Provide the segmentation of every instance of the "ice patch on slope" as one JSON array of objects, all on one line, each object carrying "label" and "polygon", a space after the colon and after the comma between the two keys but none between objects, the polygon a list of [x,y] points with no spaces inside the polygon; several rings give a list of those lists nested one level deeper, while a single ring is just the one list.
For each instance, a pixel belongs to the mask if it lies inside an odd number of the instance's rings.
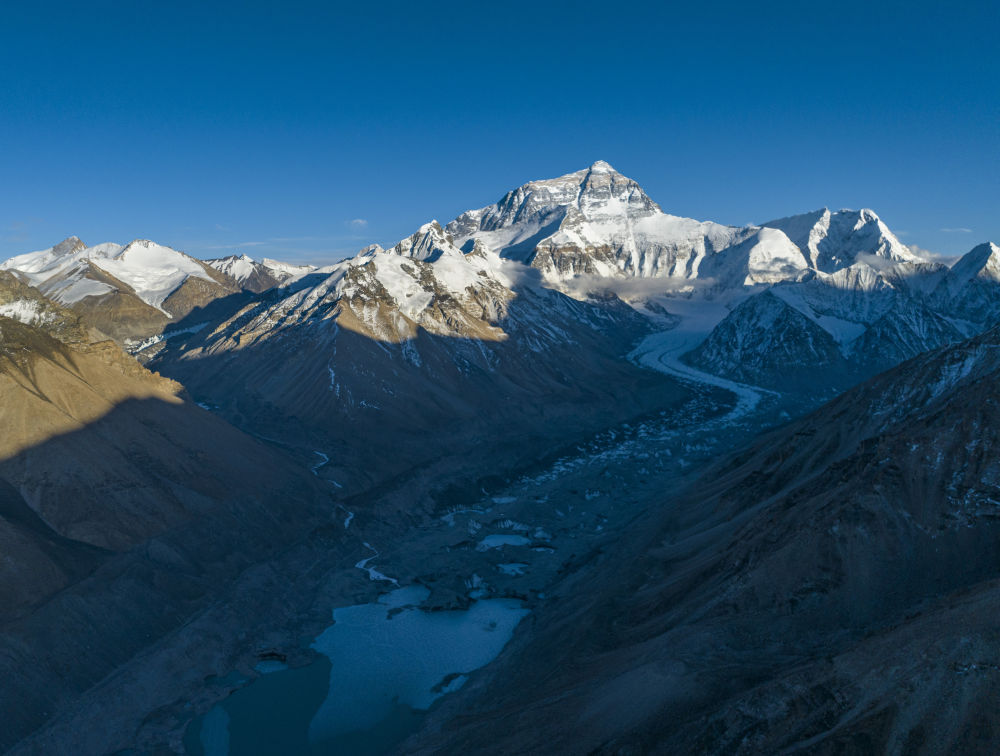
[{"label": "ice patch on slope", "polygon": [[17,300],[4,304],[0,304],[0,315],[17,320],[27,325],[32,325],[50,322],[53,317],[49,314],[43,313],[39,302],[34,300]]}]

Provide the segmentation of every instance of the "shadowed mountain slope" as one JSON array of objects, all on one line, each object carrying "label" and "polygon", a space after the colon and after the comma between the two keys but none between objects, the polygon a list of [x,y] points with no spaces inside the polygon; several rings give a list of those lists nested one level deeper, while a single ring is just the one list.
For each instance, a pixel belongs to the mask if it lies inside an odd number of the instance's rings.
[{"label": "shadowed mountain slope", "polygon": [[650,328],[648,321],[615,297],[585,303],[539,285],[536,270],[505,262],[485,248],[462,254],[439,225],[432,222],[391,250],[373,249],[288,289],[270,291],[226,318],[196,332],[169,337],[149,365],[183,382],[193,396],[242,428],[306,451],[319,450],[332,459],[326,473],[352,493],[395,474],[444,461],[453,466],[466,457],[476,467],[484,454],[505,452],[496,461],[498,472],[511,462],[511,455],[530,458],[577,435],[673,401],[684,390],[667,377],[632,366],[623,357]]},{"label": "shadowed mountain slope", "polygon": [[533,633],[511,649],[498,675],[444,707],[410,750],[427,753],[437,748],[493,753],[528,752],[658,753],[865,752],[949,753],[994,752],[1000,740],[995,712],[1000,699],[1000,639],[994,618],[1000,604],[1000,468],[996,455],[1000,410],[995,388],[1000,371],[1000,331],[992,330],[977,338],[918,357],[856,388],[715,467],[677,499],[665,501],[627,538],[592,555],[593,566],[567,579],[554,606],[534,619]]},{"label": "shadowed mountain slope", "polygon": [[182,398],[180,385],[147,371],[110,340],[92,340],[93,332],[80,325],[79,317],[41,298],[34,308],[31,290],[10,278],[0,280],[0,301],[14,290],[22,320],[0,315],[0,550],[0,709],[0,750],[7,748],[107,674],[208,604],[239,572],[330,518],[329,489],[301,466]]}]

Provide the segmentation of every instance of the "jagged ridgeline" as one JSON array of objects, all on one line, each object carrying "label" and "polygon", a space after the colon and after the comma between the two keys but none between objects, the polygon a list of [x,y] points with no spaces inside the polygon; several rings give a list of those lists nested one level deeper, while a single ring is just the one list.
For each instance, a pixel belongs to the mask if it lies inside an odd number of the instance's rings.
[{"label": "jagged ridgeline", "polygon": [[600,160],[588,168],[555,179],[532,181],[508,193],[494,205],[464,213],[444,227],[432,221],[388,250],[373,244],[346,261],[322,268],[253,260],[243,254],[205,262],[148,241],[87,247],[74,237],[48,250],[13,257],[1,266],[81,316],[81,321],[106,333],[164,374],[180,380],[198,401],[257,433],[297,444],[302,437],[335,444],[351,470],[386,436],[420,449],[424,424],[495,436],[509,419],[514,427],[538,406],[570,418],[578,402],[593,402],[643,383],[623,358],[646,333],[661,332],[660,349],[674,352],[688,369],[817,401],[917,354],[979,332],[997,319],[997,246],[988,243],[974,249],[952,268],[922,258],[902,244],[873,211],[823,210],[742,228],[665,214],[637,183]]},{"label": "jagged ridgeline", "polygon": [[[387,251],[373,244],[342,264],[319,269],[235,256],[204,262],[147,241],[86,247],[73,237],[51,249],[12,258],[2,266],[84,316],[85,320],[148,358],[164,347],[163,338],[200,330],[196,354],[217,354],[322,320],[392,345],[409,364],[425,363],[418,333],[468,341],[447,359],[460,370],[496,368],[495,344],[512,337],[523,348],[537,351],[575,329],[562,320],[566,308],[605,313],[611,292],[659,328],[679,322],[681,331],[696,332],[683,359],[700,370],[765,387],[823,396],[924,351],[979,332],[997,321],[998,247],[983,243],[952,268],[921,257],[899,241],[873,211],[823,210],[741,228],[665,214],[637,183],[600,160],[588,168],[554,179],[528,182],[487,207],[464,213],[444,227],[432,222]],[[368,389],[348,383],[354,370],[335,349],[336,336],[322,336],[329,341],[330,366],[318,359],[305,378],[316,383],[329,366],[333,392],[341,391],[347,406],[380,404],[387,394],[376,382]],[[530,315],[518,312],[537,291],[547,303]],[[550,294],[555,291],[572,296],[580,305]],[[180,359],[179,345],[165,361]]]}]

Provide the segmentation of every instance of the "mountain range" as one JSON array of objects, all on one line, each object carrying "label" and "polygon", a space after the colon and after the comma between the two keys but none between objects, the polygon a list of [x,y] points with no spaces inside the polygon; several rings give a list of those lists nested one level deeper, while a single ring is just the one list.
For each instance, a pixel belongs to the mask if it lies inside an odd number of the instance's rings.
[{"label": "mountain range", "polygon": [[[509,302],[561,291],[586,306],[621,299],[658,326],[673,317],[690,343],[683,360],[699,369],[739,381],[800,394],[827,395],[924,351],[980,332],[997,320],[996,287],[1000,281],[998,247],[989,243],[974,248],[951,268],[913,253],[872,211],[818,211],[741,228],[667,215],[636,183],[602,161],[556,179],[528,182],[487,207],[464,213],[443,227],[433,221],[386,251],[374,244],[343,263],[318,269],[238,256],[204,262],[147,241],[86,247],[74,236],[48,250],[16,256],[1,266],[83,315],[87,322],[139,352],[168,333],[211,324],[197,350],[219,352],[235,342],[259,341],[261,324],[243,306],[270,310],[268,332],[299,327],[305,308],[350,299],[353,324],[337,323],[400,347],[411,361],[420,360],[419,348],[410,344],[418,332],[490,345],[519,330],[526,345],[545,343],[545,328],[564,329],[556,313],[511,320]],[[382,298],[365,316],[359,302]],[[230,306],[205,312],[207,305],[225,298]]]},{"label": "mountain range", "polygon": [[17,753],[209,750],[195,719],[260,675],[259,660],[309,662],[300,638],[319,636],[334,608],[375,601],[388,583],[422,586],[427,610],[461,613],[486,596],[521,601],[533,613],[492,669],[453,690],[419,725],[393,741],[400,752],[566,752],[970,752],[1000,741],[989,707],[996,701],[997,476],[992,412],[1000,320],[1000,246],[984,242],[949,267],[906,247],[872,210],[819,210],[742,228],[666,214],[636,183],[600,160],[584,170],[526,184],[445,224],[432,220],[392,246],[369,245],[347,260],[319,267],[235,255],[206,261],[148,240],[87,246],[77,237],[0,262],[0,618],[0,749]]}]

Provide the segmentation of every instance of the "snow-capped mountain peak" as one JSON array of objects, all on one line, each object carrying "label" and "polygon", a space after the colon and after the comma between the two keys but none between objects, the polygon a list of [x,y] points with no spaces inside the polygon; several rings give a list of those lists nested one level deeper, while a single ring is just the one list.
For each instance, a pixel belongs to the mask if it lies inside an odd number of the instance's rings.
[{"label": "snow-capped mountain peak", "polygon": [[54,256],[61,257],[67,255],[73,254],[87,247],[77,236],[70,236],[54,246],[51,251]]},{"label": "snow-capped mountain peak", "polygon": [[[421,329],[435,335],[488,340],[501,338],[511,302],[519,309],[546,287],[586,301],[594,291],[613,291],[642,312],[650,302],[703,333],[722,328],[703,355],[706,369],[725,373],[747,355],[731,353],[733,340],[771,353],[792,355],[780,344],[756,338],[767,323],[781,322],[789,339],[796,334],[849,374],[846,361],[885,351],[887,360],[876,364],[866,356],[865,369],[885,368],[892,361],[945,342],[959,331],[970,333],[995,318],[994,289],[1000,282],[1000,248],[989,243],[974,249],[951,270],[913,254],[872,210],[815,210],[762,224],[737,227],[666,214],[634,181],[600,159],[587,167],[555,178],[530,181],[508,192],[495,204],[463,213],[445,226],[432,220],[387,249],[371,244],[349,260],[321,269],[238,255],[202,262],[147,240],[88,248],[74,236],[47,250],[13,258],[2,265],[64,304],[88,299],[81,309],[104,306],[105,301],[86,298],[116,292],[134,295],[172,319],[222,295],[240,291],[261,292],[316,273],[261,305],[277,330],[293,312],[296,323],[345,315],[340,327],[359,330],[380,340],[406,343]],[[768,297],[742,306],[767,290]]]},{"label": "snow-capped mountain peak", "polygon": [[[798,279],[810,272],[829,274],[860,263],[891,276],[904,277],[929,264],[900,242],[873,210],[835,210],[824,209],[779,219],[759,226],[733,227],[666,214],[636,183],[602,160],[589,167],[554,179],[529,182],[508,193],[494,205],[464,213],[445,227],[459,248],[468,251],[478,239],[503,257],[525,262],[542,271],[544,278],[558,286],[581,275],[602,278],[670,278],[670,289],[684,288],[683,283],[711,292]],[[923,281],[932,288],[937,282]]]},{"label": "snow-capped mountain peak", "polygon": [[162,310],[163,301],[190,277],[200,278],[207,281],[212,281],[203,264],[181,252],[145,239],[138,239],[131,242],[115,256],[110,258],[93,258],[91,262],[120,281],[128,284],[145,303]]},{"label": "snow-capped mountain peak", "polygon": [[592,173],[618,173],[608,162],[601,160],[597,160],[590,166],[589,171]]},{"label": "snow-capped mountain peak", "polygon": [[[527,238],[526,233],[558,228],[565,218],[575,210],[583,221],[596,221],[630,215],[640,217],[659,212],[659,208],[645,193],[637,183],[617,172],[606,162],[598,161],[590,167],[552,179],[531,181],[509,192],[494,205],[466,212],[447,225],[447,231],[457,239],[464,240],[479,232],[493,232],[498,240],[504,243],[489,245],[495,247],[511,247],[509,242]],[[515,230],[513,234],[503,234],[503,230]]]},{"label": "snow-capped mountain peak", "polygon": [[876,213],[869,209],[854,210],[844,209],[832,213],[827,207],[816,211],[778,219],[761,225],[782,230],[794,244],[800,248],[814,269],[826,273],[830,273],[869,257],[889,263],[920,263],[925,261],[900,242]]},{"label": "snow-capped mountain peak", "polygon": [[100,297],[123,290],[169,317],[170,313],[163,308],[164,301],[190,278],[202,279],[211,285],[216,285],[205,264],[181,252],[145,239],[137,239],[124,246],[108,242],[88,247],[77,237],[73,236],[48,249],[13,257],[0,265],[63,305],[71,305],[91,297]]},{"label": "snow-capped mountain peak", "polygon": [[261,291],[276,285],[286,285],[315,270],[314,266],[293,264],[268,258],[257,261],[245,254],[234,255],[222,258],[206,260],[206,264],[236,280],[244,288],[254,291]]},{"label": "snow-capped mountain peak", "polygon": [[541,270],[547,279],[557,282],[580,274],[625,277],[689,277],[696,274],[701,255],[745,238],[729,227],[666,215],[635,181],[619,173],[602,160],[590,167],[552,179],[532,181],[507,193],[496,204],[462,214],[445,227],[460,248],[469,249],[477,238],[503,257],[525,262]]},{"label": "snow-capped mountain peak", "polygon": [[953,277],[956,282],[964,283],[974,277],[1000,282],[1000,247],[990,241],[977,246],[968,252],[953,265],[951,272]]},{"label": "snow-capped mountain peak", "polygon": [[114,287],[107,283],[91,279],[87,275],[90,261],[97,258],[109,258],[118,255],[122,249],[120,245],[108,243],[89,248],[75,235],[50,248],[15,256],[0,264],[0,269],[7,270],[62,304],[69,304],[90,296],[101,295],[114,291]]},{"label": "snow-capped mountain peak", "polygon": [[245,254],[241,254],[205,261],[212,267],[242,283],[247,279],[254,274],[257,269],[256,263],[252,258]]}]

